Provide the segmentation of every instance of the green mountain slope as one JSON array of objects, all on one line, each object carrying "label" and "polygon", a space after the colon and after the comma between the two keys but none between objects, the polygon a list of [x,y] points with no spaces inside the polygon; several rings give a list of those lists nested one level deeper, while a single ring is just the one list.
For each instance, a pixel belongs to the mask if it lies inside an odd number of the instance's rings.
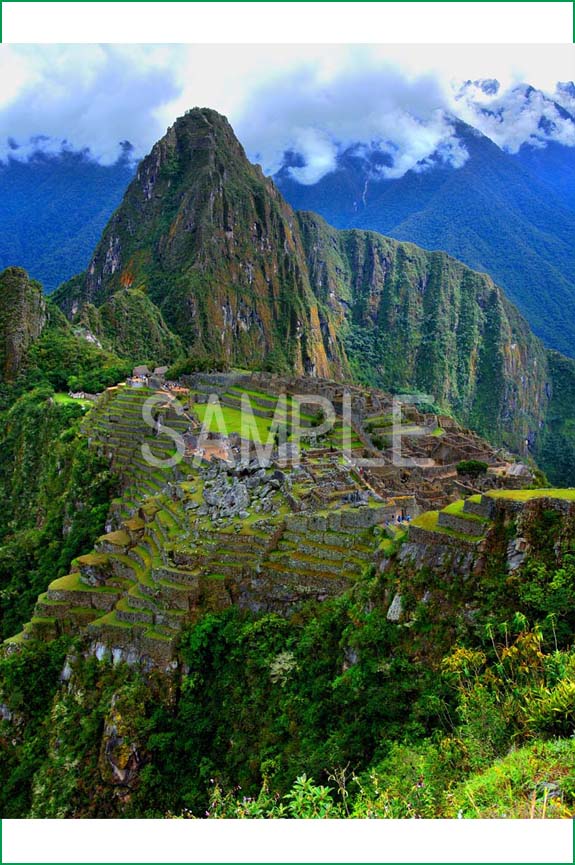
[{"label": "green mountain slope", "polygon": [[[108,225],[90,263],[83,288],[82,299],[99,306],[121,288],[138,288],[157,304],[170,328],[190,346],[231,363],[257,364],[269,354],[276,358],[277,366],[323,375],[344,367],[337,344],[332,348],[324,331],[328,323],[309,286],[305,258],[293,213],[260,169],[250,164],[226,120],[212,111],[195,109],[179,120],[144,159],[119,208]],[[73,307],[69,293],[64,289],[57,293],[58,302],[68,311]]]},{"label": "green mountain slope", "polygon": [[[571,817],[575,806],[573,722],[575,565],[573,561],[573,492],[548,490],[515,500],[497,495],[457,502],[459,518],[480,526],[484,537],[470,540],[413,525],[391,554],[374,554],[372,568],[359,569],[352,587],[324,600],[305,603],[294,616],[239,608],[238,602],[201,615],[183,631],[178,649],[182,665],[162,674],[104,655],[101,643],[85,653],[67,639],[28,641],[0,654],[1,815],[8,817],[64,818],[105,817],[358,817],[369,818]],[[128,647],[139,624],[130,626],[127,616],[150,615],[141,603],[113,627]],[[153,594],[131,595],[152,602]],[[85,581],[82,595],[95,590]]]},{"label": "green mountain slope", "polygon": [[28,278],[28,274],[20,268],[11,267],[0,273],[0,380],[11,381],[17,376],[24,362],[30,345],[40,334],[46,322],[46,307],[40,284]]},{"label": "green mountain slope", "polygon": [[342,307],[340,332],[355,375],[362,382],[397,392],[414,388],[429,394],[438,404],[450,406],[463,421],[487,436],[517,448],[536,431],[547,410],[546,382],[547,370],[545,351],[524,320],[487,276],[474,272],[443,253],[430,253],[412,244],[402,244],[372,232],[334,230],[315,214],[298,214],[309,259],[312,283],[317,293]]}]

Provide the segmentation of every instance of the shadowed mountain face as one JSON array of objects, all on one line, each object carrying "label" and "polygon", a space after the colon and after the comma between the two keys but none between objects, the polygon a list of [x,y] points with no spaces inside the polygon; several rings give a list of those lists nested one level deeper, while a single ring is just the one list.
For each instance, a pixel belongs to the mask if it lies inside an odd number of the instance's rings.
[{"label": "shadowed mountain face", "polygon": [[287,157],[287,164],[275,179],[281,191],[294,207],[315,210],[337,228],[366,227],[402,240],[410,240],[426,248],[445,250],[475,269],[487,272],[501,285],[530,322],[532,329],[550,346],[572,356],[575,343],[575,265],[572,240],[575,235],[575,149],[552,143],[537,149],[524,145],[516,156],[505,153],[477,131],[457,121],[456,132],[470,156],[460,169],[447,168],[441,161],[424,171],[410,171],[399,179],[385,180],[378,171],[381,155],[352,148],[340,157],[338,169],[310,187],[297,183],[290,175],[288,166],[298,158],[292,154]]},{"label": "shadowed mountain face", "polygon": [[54,298],[75,322],[100,321],[112,348],[124,341],[109,310],[111,302],[129,316],[132,302],[144,296],[158,312],[165,343],[167,326],[178,338],[173,345],[227,364],[353,379],[393,390],[416,388],[430,393],[436,401],[453,409],[462,420],[492,439],[519,450],[538,448],[553,388],[545,351],[524,320],[487,275],[474,272],[444,253],[427,251],[365,230],[336,231],[313,213],[295,213],[259,168],[250,164],[226,119],[211,110],[194,109],[177,121],[143,161],[120,206],[106,228],[86,272],[60,288]]}]

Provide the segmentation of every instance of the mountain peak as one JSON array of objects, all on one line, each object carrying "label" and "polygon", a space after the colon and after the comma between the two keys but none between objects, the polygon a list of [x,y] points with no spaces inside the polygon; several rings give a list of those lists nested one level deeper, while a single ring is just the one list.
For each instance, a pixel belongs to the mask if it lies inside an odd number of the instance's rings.
[{"label": "mountain peak", "polygon": [[194,107],[178,118],[168,129],[165,136],[154,146],[150,155],[167,144],[168,149],[176,151],[185,160],[190,159],[195,152],[200,151],[224,152],[227,159],[233,152],[238,157],[247,161],[244,149],[237,138],[227,118],[213,109],[207,108]]},{"label": "mountain peak", "polygon": [[[172,196],[174,188],[185,182],[187,186],[197,185],[202,172],[215,170],[223,176],[234,170],[256,170],[250,164],[243,149],[226,117],[211,109],[195,107],[188,111],[174,122],[139,165],[136,178],[144,194],[145,199],[149,201],[155,196],[169,192]],[[162,179],[168,182],[162,185]]]},{"label": "mountain peak", "polygon": [[254,364],[271,355],[277,358],[278,367],[328,376],[340,372],[343,361],[338,347],[328,359],[331,338],[326,318],[320,315],[309,282],[303,247],[294,213],[259,167],[251,164],[227,119],[212,109],[194,108],[178,119],[145,157],[93,255],[79,293],[71,285],[58,293],[58,302],[70,313],[78,313],[82,303],[102,304],[122,289],[141,289],[161,310],[169,327],[195,351],[233,363]]}]

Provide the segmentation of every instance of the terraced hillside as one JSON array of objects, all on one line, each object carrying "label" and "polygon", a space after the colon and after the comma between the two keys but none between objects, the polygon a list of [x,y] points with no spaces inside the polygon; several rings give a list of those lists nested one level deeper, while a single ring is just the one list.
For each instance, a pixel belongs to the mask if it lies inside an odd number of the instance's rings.
[{"label": "terraced hillside", "polygon": [[113,503],[114,510],[118,510],[121,516],[132,516],[143,498],[160,493],[168,483],[182,477],[181,471],[171,466],[155,466],[144,458],[141,447],[146,445],[157,460],[167,462],[176,452],[173,439],[168,436],[156,435],[150,421],[146,422],[143,417],[143,406],[152,397],[160,405],[154,405],[150,410],[164,425],[181,434],[186,433],[192,421],[180,403],[164,391],[150,389],[146,387],[136,388],[120,385],[105,391],[85,421],[84,429],[91,443],[105,454],[123,481],[123,496]]},{"label": "terraced hillside", "polygon": [[[11,645],[34,638],[51,639],[61,633],[85,632],[97,656],[109,650],[117,657],[166,667],[173,660],[180,628],[208,610],[220,610],[233,603],[259,610],[287,611],[308,598],[322,599],[342,592],[371,564],[378,541],[373,527],[414,505],[410,498],[400,502],[379,500],[342,459],[332,440],[322,447],[307,444],[298,467],[238,462],[240,412],[234,401],[246,391],[225,391],[221,405],[228,425],[226,443],[228,459],[208,462],[198,440],[199,420],[207,408],[200,391],[186,391],[179,401],[169,391],[122,385],[106,390],[84,422],[92,445],[105,453],[122,480],[123,494],[111,504],[107,533],[98,540],[94,550],[73,560],[71,573],[51,583],[47,591],[39,597],[32,619]],[[252,431],[255,439],[265,440],[273,419],[274,399],[261,391],[251,390],[253,410],[260,412],[261,425]],[[184,437],[184,460],[165,466],[151,465],[142,449],[147,446],[156,460],[169,461],[176,449],[168,427]],[[154,398],[153,423],[144,420],[142,412],[148,399]],[[207,443],[222,442],[219,434],[206,430]],[[312,429],[313,417],[304,415],[302,423]]]},{"label": "terraced hillside", "polygon": [[[38,599],[32,619],[11,642],[12,647],[31,639],[51,639],[62,633],[85,633],[94,653],[165,668],[177,660],[178,638],[184,625],[234,604],[254,611],[288,613],[308,599],[323,600],[341,594],[383,555],[398,551],[404,536],[399,526],[419,513],[417,495],[412,495],[426,470],[437,470],[435,483],[443,504],[453,499],[452,465],[441,466],[458,454],[485,455],[495,467],[504,464],[501,456],[449,419],[424,414],[408,406],[400,427],[416,462],[402,473],[414,481],[390,491],[378,475],[361,467],[365,456],[391,461],[392,447],[387,440],[389,395],[319,380],[283,379],[269,375],[232,373],[215,375],[199,374],[177,384],[158,381],[156,390],[136,378],[105,391],[84,419],[83,428],[92,446],[107,457],[121,481],[121,495],[111,503],[106,531],[91,550],[73,560],[70,574],[53,581]],[[477,544],[487,527],[488,508],[474,497],[414,519],[408,544],[457,541],[458,547]],[[316,398],[328,398],[336,413],[332,427],[324,430]],[[502,483],[495,474],[489,483]]]}]

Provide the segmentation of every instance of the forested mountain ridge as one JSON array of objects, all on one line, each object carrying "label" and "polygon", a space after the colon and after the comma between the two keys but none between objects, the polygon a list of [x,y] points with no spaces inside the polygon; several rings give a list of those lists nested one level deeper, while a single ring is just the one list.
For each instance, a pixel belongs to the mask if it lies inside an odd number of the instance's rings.
[{"label": "forested mountain ridge", "polygon": [[[454,117],[450,120],[459,148],[468,155],[463,165],[451,168],[439,152],[397,179],[385,179],[386,158],[378,143],[354,145],[339,153],[336,168],[312,185],[297,183],[290,169],[301,164],[299,153],[287,153],[275,183],[294,208],[318,212],[337,228],[362,227],[433,249],[445,250],[474,269],[488,272],[527,318],[531,326],[548,346],[572,355],[573,322],[564,310],[572,305],[575,266],[570,242],[575,209],[575,149],[553,138],[553,124],[543,116],[535,139],[524,142],[517,152],[507,152],[469,124]],[[86,266],[100,234],[136,171],[128,143],[120,160],[114,165],[101,165],[87,153],[65,150],[59,155],[34,154],[25,161],[10,155],[0,169],[0,267],[15,264],[26,268],[49,291]],[[563,122],[574,119],[566,108],[528,87],[518,88],[524,100],[540,98],[547,107],[552,106]],[[573,91],[565,84],[562,93]],[[489,118],[492,109],[482,109]],[[500,118],[502,126],[510,119]]]},{"label": "forested mountain ridge", "polygon": [[0,165],[0,271],[10,265],[17,265],[27,270],[49,293],[75,273],[85,268],[91,253],[110,215],[120,202],[125,189],[133,175],[134,167],[130,157],[130,151],[128,147],[118,162],[109,166],[100,164],[85,153],[64,151],[60,154],[50,155],[37,153],[26,161],[10,158]]}]

